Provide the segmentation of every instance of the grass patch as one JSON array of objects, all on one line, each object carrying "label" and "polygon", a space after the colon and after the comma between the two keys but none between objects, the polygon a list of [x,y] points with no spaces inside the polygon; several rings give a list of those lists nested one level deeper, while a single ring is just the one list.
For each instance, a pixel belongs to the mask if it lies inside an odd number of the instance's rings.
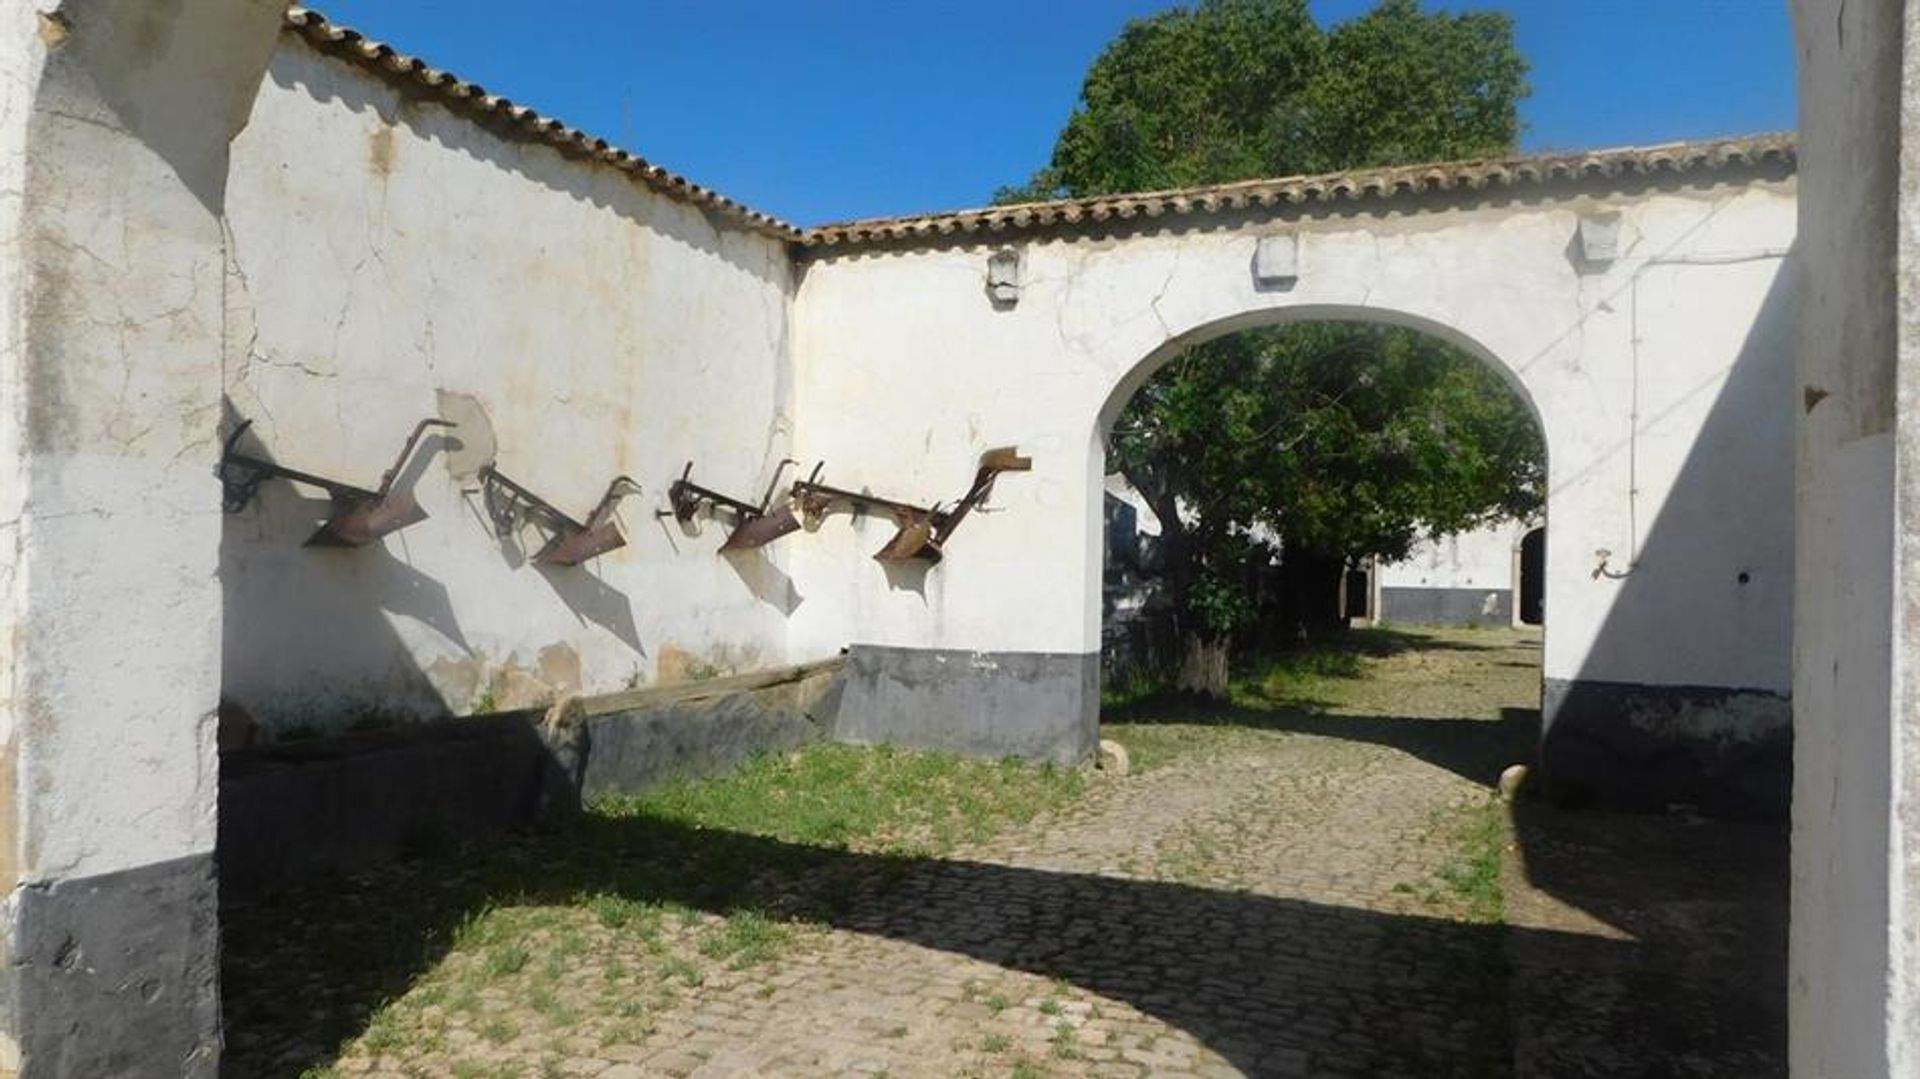
[{"label": "grass patch", "polygon": [[1068,1060],[1077,1059],[1080,1055],[1077,1031],[1071,1024],[1063,1020],[1056,1025],[1054,1034],[1050,1040],[1051,1054],[1058,1059]]},{"label": "grass patch", "polygon": [[920,855],[944,853],[963,842],[981,841],[1005,825],[1023,823],[1080,795],[1085,781],[1078,771],[1014,760],[977,761],[946,754],[816,743],[796,753],[761,756],[723,779],[677,782],[643,795],[605,798],[595,810],[613,817],[637,815],[830,848]]},{"label": "grass patch", "polygon": [[1458,854],[1441,868],[1438,875],[1465,909],[1468,920],[1484,924],[1499,924],[1504,921],[1504,896],[1501,881],[1504,848],[1507,841],[1508,829],[1504,809],[1498,800],[1491,797],[1462,816],[1457,828]]},{"label": "grass patch", "polygon": [[793,937],[792,928],[757,911],[748,910],[734,914],[704,937],[699,946],[700,953],[710,958],[728,961],[733,968],[740,969],[768,961],[778,956]]},{"label": "grass patch", "polygon": [[517,943],[508,943],[490,950],[486,955],[483,968],[486,974],[492,977],[501,977],[516,974],[525,968],[531,957],[531,953],[524,947]]},{"label": "grass patch", "polygon": [[[492,838],[484,845],[384,867],[224,910],[226,1024],[249,1037],[227,1053],[237,1074],[285,1073],[287,1047],[309,1044],[316,1076],[341,1055],[381,1055],[402,1069],[462,1029],[493,1043],[544,1039],[572,1032],[636,1042],[652,1030],[645,1012],[701,987],[715,971],[769,962],[793,945],[799,925],[832,917],[857,891],[910,869],[913,856],[942,852],[1068,804],[1085,789],[1078,770],[885,749],[816,744],[793,753],[758,758],[728,777],[676,783],[643,795],[602,800],[578,817],[545,829]],[[631,1014],[597,1000],[633,1001]]]}]

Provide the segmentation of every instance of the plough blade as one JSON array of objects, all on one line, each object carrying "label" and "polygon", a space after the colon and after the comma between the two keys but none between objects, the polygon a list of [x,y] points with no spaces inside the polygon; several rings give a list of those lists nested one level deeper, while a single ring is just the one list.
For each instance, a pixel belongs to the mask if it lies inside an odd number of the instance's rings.
[{"label": "plough blade", "polygon": [[533,557],[533,561],[543,564],[566,566],[575,566],[613,550],[623,547],[628,542],[616,518],[609,515],[604,519],[579,530],[563,530],[552,537]]},{"label": "plough blade", "polygon": [[892,539],[873,556],[878,560],[892,562],[904,562],[917,557],[936,562],[940,559],[940,550],[934,543],[934,524],[931,516],[914,516],[901,519],[898,530]]},{"label": "plough blade", "polygon": [[979,461],[979,469],[983,472],[1029,471],[1032,466],[1031,458],[1019,454],[1015,445],[991,449],[983,453]]},{"label": "plough blade", "polygon": [[770,513],[751,516],[742,515],[739,522],[719,549],[722,552],[757,548],[802,528],[801,521],[790,507],[784,506]]},{"label": "plough blade", "polygon": [[389,534],[427,519],[429,515],[419,504],[411,491],[390,491],[384,495],[371,499],[335,500],[333,514],[302,545],[312,547],[359,547],[368,545]]}]

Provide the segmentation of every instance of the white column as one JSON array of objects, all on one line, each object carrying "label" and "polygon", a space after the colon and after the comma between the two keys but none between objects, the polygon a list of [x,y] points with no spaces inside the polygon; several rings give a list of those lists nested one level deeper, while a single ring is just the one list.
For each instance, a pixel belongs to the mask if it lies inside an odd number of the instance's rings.
[{"label": "white column", "polygon": [[223,207],[228,141],[245,123],[285,6],[276,0],[41,0],[0,5],[0,447],[0,821],[0,883],[6,890],[0,1065],[28,1075],[216,1074],[218,1061],[217,912],[212,872],[217,778],[214,732],[220,677],[219,486],[213,476],[221,405]]}]

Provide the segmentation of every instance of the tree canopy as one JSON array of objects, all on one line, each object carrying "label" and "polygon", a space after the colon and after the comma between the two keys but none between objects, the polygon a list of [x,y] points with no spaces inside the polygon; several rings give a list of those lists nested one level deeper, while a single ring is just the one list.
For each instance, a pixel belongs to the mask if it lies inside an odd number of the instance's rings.
[{"label": "tree canopy", "polygon": [[1517,102],[1527,92],[1524,63],[1513,44],[1510,20],[1503,14],[1422,12],[1414,0],[1387,0],[1365,15],[1323,31],[1313,20],[1304,0],[1211,0],[1130,22],[1089,68],[1078,104],[1057,140],[1050,162],[1024,186],[1001,190],[998,202],[1089,196],[1402,163],[1486,156],[1510,151],[1518,133]]},{"label": "tree canopy", "polygon": [[[1153,376],[1127,405],[1112,434],[1111,458],[1161,517],[1164,570],[1176,615],[1190,635],[1219,643],[1253,619],[1260,590],[1250,582],[1279,552],[1312,574],[1295,574],[1292,589],[1323,592],[1343,564],[1370,555],[1401,557],[1419,534],[1463,531],[1495,517],[1528,515],[1540,506],[1544,452],[1530,412],[1490,369],[1440,340],[1383,324],[1322,323],[1249,330],[1195,347]],[[1400,163],[1485,157],[1512,150],[1526,71],[1503,13],[1424,11],[1415,0],[1385,0],[1363,16],[1325,29],[1313,21],[1304,0],[1208,0],[1131,22],[1095,61],[1048,164],[1024,185],[997,193],[1002,202],[1146,190]]]}]

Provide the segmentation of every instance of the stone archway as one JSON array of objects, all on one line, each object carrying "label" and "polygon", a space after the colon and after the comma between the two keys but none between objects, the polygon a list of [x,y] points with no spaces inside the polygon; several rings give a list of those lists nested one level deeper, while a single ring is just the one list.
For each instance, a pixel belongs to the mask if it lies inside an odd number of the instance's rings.
[{"label": "stone archway", "polygon": [[[809,543],[794,575],[811,599],[791,623],[792,646],[803,652],[854,642],[847,720],[858,736],[988,752],[1013,747],[1070,760],[1090,749],[1099,638],[1101,437],[1106,419],[1157,363],[1205,336],[1289,318],[1357,317],[1394,321],[1438,334],[1496,362],[1530,402],[1549,443],[1555,626],[1546,648],[1547,718],[1567,751],[1560,771],[1588,798],[1656,808],[1676,799],[1784,811],[1790,599],[1790,416],[1771,404],[1789,396],[1792,316],[1781,271],[1794,234],[1791,164],[1761,142],[1620,152],[1554,166],[1500,166],[1501,184],[1540,183],[1536,198],[1491,192],[1486,170],[1397,170],[854,225],[815,235],[796,302],[796,327],[815,355],[801,374],[801,396],[826,412],[869,415],[859,426],[801,420],[800,456],[858,468],[875,484],[908,489],[965,469],[985,446],[1016,442],[1034,455],[1034,472],[995,491],[1003,512],[987,516],[923,588],[900,589],[873,575],[834,574],[867,541]],[[1731,717],[1733,738],[1699,737],[1701,716]],[[1736,506],[1707,496],[1714,489],[1755,494]],[[1705,799],[1675,792],[1706,783]]]}]

